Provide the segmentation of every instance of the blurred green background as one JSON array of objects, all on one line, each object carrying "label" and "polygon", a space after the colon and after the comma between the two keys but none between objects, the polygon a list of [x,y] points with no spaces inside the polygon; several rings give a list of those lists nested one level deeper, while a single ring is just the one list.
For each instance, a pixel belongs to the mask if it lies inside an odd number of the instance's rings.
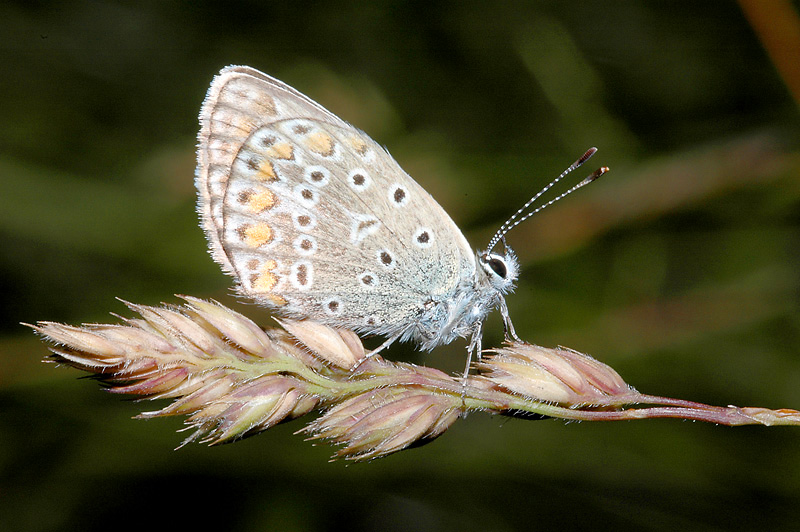
[{"label": "blurred green background", "polygon": [[[644,530],[800,530],[800,428],[723,427],[670,420],[605,423],[534,422],[471,414],[430,445],[361,466],[326,462],[333,449],[302,441],[298,421],[232,445],[212,449],[195,444],[175,452],[182,420],[132,421],[131,415],[164,405],[119,400],[73,370],[41,363],[48,350],[20,321],[106,322],[131,313],[115,297],[146,304],[178,301],[174,293],[217,298],[268,326],[268,314],[229,295],[232,283],[211,260],[194,211],[193,154],[199,107],[212,76],[227,64],[249,64],[295,86],[387,146],[403,167],[437,198],[477,248],[526,199],[592,145],[601,150],[575,180],[603,164],[613,172],[512,232],[508,239],[524,263],[518,291],[507,300],[521,337],[545,346],[566,345],[606,361],[639,391],[725,405],[800,408],[800,122],[790,86],[797,81],[765,52],[765,41],[800,65],[800,47],[781,35],[798,31],[796,19],[774,7],[798,8],[797,2],[754,1],[748,18],[734,1],[341,2],[3,2],[0,6],[0,259],[0,528],[4,530],[98,530],[117,525],[245,530],[564,530],[578,528]],[[407,346],[393,347],[390,356],[457,372],[463,365],[464,341],[421,356]],[[498,345],[503,333],[496,315],[489,323],[484,345]]]}]

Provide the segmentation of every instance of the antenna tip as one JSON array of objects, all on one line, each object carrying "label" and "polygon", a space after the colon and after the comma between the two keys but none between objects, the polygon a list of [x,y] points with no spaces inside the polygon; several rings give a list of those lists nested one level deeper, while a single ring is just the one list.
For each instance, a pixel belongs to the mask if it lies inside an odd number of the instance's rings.
[{"label": "antenna tip", "polygon": [[584,179],[579,185],[582,186],[591,183],[610,170],[609,168],[604,166],[596,170],[591,174]]},{"label": "antenna tip", "polygon": [[576,161],[575,165],[576,167],[581,165],[587,161],[590,158],[597,152],[597,147],[593,147],[589,149]]}]

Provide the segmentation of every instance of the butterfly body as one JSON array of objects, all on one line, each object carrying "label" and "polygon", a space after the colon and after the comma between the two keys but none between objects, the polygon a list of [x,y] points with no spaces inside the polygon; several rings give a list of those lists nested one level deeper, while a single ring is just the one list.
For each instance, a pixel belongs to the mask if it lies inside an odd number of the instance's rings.
[{"label": "butterfly body", "polygon": [[248,67],[227,67],[213,80],[200,115],[197,180],[200,213],[214,259],[237,280],[238,291],[288,317],[312,320],[394,340],[413,340],[425,351],[460,337],[470,337],[473,350],[479,344],[482,324],[493,308],[505,311],[504,294],[512,290],[519,269],[513,253],[474,252],[452,219],[420,185],[404,172],[393,158],[368,136],[282,82]]}]

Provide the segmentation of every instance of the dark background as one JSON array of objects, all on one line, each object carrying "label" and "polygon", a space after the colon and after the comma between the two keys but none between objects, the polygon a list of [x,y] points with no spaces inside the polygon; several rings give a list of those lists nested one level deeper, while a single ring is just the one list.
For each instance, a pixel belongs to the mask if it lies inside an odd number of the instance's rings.
[{"label": "dark background", "polygon": [[[229,296],[231,284],[209,257],[194,210],[193,153],[199,108],[211,76],[227,64],[249,64],[293,85],[386,145],[404,168],[439,200],[478,248],[508,215],[591,145],[601,150],[574,182],[600,164],[613,172],[508,235],[524,266],[517,293],[507,300],[521,337],[546,346],[564,345],[586,352],[615,367],[639,391],[725,405],[800,408],[800,165],[798,104],[736,1],[513,2],[5,2],[0,5],[0,429],[0,527],[4,530],[96,530],[118,527],[242,530],[570,530],[800,530],[800,428],[724,427],[671,420],[601,423],[507,420],[478,413],[458,422],[435,443],[368,464],[327,463],[332,448],[312,445],[294,434],[302,420],[223,448],[194,445],[175,451],[181,420],[132,421],[131,416],[164,404],[121,401],[72,370],[41,363],[47,349],[19,321],[107,322],[130,313],[114,296],[143,304],[176,303],[175,292],[218,299],[268,326],[267,313]],[[389,356],[457,372],[463,365],[464,341],[423,356],[394,346]],[[755,3],[776,30],[797,25],[765,1]],[[483,345],[498,345],[502,329],[494,316]],[[800,59],[800,48],[785,42],[784,51]]]}]

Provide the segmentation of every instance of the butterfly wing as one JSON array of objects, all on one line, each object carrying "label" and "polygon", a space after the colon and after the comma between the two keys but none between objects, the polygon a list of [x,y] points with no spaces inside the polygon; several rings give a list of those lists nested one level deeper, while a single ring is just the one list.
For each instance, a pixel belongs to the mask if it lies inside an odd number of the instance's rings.
[{"label": "butterfly wing", "polygon": [[223,69],[213,80],[202,106],[199,119],[201,127],[198,138],[196,185],[199,193],[199,210],[210,244],[213,257],[229,273],[235,273],[222,246],[221,231],[223,218],[221,201],[228,183],[234,161],[242,145],[254,131],[263,126],[296,113],[343,125],[343,121],[291,87],[254,69],[244,66],[231,66]]},{"label": "butterfly wing", "polygon": [[228,67],[214,79],[201,112],[197,182],[200,198],[199,206],[213,256],[238,282],[240,292],[284,314],[372,333],[394,335],[413,328],[427,304],[452,297],[462,279],[471,279],[476,267],[474,256],[460,230],[431,196],[400,168],[387,152],[364,134],[290,87],[262,73],[246,67]]}]

